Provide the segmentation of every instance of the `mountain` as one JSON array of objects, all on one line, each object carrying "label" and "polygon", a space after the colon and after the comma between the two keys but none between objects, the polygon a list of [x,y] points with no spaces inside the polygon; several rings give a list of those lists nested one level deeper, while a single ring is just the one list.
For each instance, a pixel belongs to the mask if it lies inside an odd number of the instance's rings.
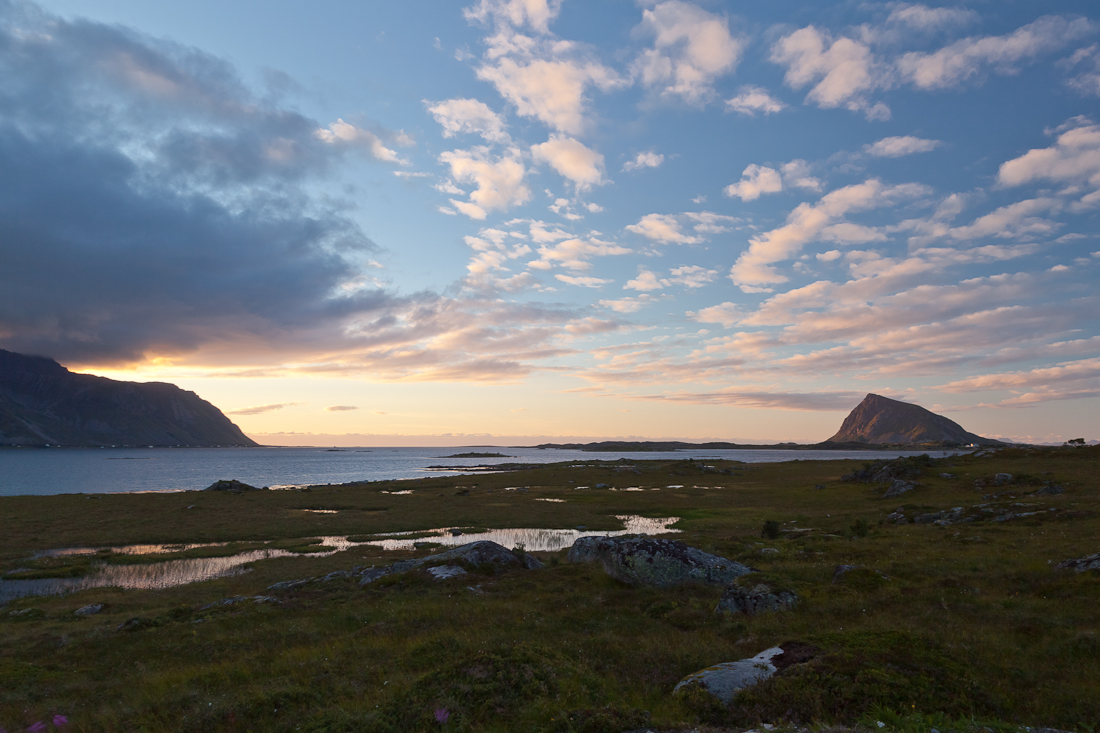
[{"label": "mountain", "polygon": [[167,383],[139,383],[118,381],[96,376],[72,373],[51,359],[0,350],[0,445],[35,446],[50,445],[73,446],[257,446],[217,408],[194,394]]},{"label": "mountain", "polygon": [[910,443],[943,443],[991,445],[1005,445],[999,441],[988,439],[966,431],[956,423],[919,406],[869,393],[862,402],[847,416],[838,432],[826,442],[841,443],[903,444]]}]

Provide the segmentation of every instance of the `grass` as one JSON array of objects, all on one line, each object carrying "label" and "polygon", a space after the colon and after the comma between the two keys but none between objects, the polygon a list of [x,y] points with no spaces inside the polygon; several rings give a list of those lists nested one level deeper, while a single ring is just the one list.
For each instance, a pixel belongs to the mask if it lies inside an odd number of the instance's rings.
[{"label": "grass", "polygon": [[[19,599],[0,610],[0,726],[15,731],[62,713],[73,731],[606,731],[708,725],[746,727],[762,721],[856,725],[887,731],[1014,730],[1017,723],[1093,733],[1100,718],[1100,574],[1054,570],[1054,563],[1100,551],[1100,448],[1001,450],[989,456],[938,459],[922,469],[917,489],[898,498],[880,499],[885,487],[838,481],[861,464],[849,460],[747,465],[707,462],[731,475],[702,470],[700,462],[631,461],[641,474],[555,465],[513,473],[313,488],[307,492],[202,493],[0,498],[0,515],[9,519],[0,540],[0,571],[59,572],[93,562],[129,563],[267,547],[308,551],[320,535],[362,535],[439,527],[621,527],[613,515],[680,516],[678,540],[750,565],[802,597],[795,611],[745,618],[713,613],[723,588],[695,586],[664,590],[631,587],[612,581],[596,566],[566,564],[563,553],[536,553],[547,569],[494,573],[478,568],[459,578],[437,582],[419,573],[388,577],[362,589],[349,579],[309,585],[280,596],[282,603],[205,606],[224,597],[260,595],[275,582],[425,554],[358,547],[326,557],[290,557],[258,561],[243,575],[157,591],[91,590],[68,596]],[[741,659],[789,639],[813,645],[818,656],[744,693],[730,709],[697,694],[673,696],[670,691],[683,676],[713,664]],[[980,505],[989,493],[1058,510],[1010,521],[948,525],[884,523],[902,505],[918,513]],[[35,551],[59,547],[198,542],[240,543],[167,555],[28,559]],[[1025,476],[1025,482],[993,488],[973,483],[1001,472]],[[1045,480],[1063,485],[1063,495],[1026,497]],[[78,618],[72,611],[91,602],[107,604],[100,615]],[[572,488],[599,484],[661,490],[630,492]],[[842,563],[869,568],[833,580],[833,569]],[[778,523],[777,537],[761,537],[766,519]],[[336,514],[303,513],[302,508],[338,510]],[[409,487],[412,495],[381,494]]]}]

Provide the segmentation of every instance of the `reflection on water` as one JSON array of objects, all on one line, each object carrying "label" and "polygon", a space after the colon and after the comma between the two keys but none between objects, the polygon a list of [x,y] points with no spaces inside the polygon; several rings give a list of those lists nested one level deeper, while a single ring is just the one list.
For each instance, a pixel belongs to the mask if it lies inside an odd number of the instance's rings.
[{"label": "reflection on water", "polygon": [[82,578],[60,578],[17,580],[0,580],[0,605],[19,597],[63,594],[101,587],[114,587],[128,589],[162,589],[222,577],[238,575],[248,571],[243,565],[263,559],[296,556],[318,557],[334,554],[337,549],[305,555],[276,549],[255,550],[225,557],[182,559],[135,565],[98,565],[93,574]]},{"label": "reflection on water", "polygon": [[619,515],[615,517],[624,523],[624,529],[611,531],[589,531],[574,529],[493,529],[475,533],[465,533],[455,536],[450,531],[458,528],[450,527],[412,532],[389,533],[376,535],[382,539],[353,543],[342,537],[322,537],[322,544],[340,549],[363,545],[370,545],[389,550],[412,550],[414,542],[430,541],[447,546],[457,546],[471,542],[486,540],[495,542],[507,548],[511,548],[522,545],[528,551],[557,551],[571,546],[577,538],[589,536],[615,536],[627,534],[653,534],[676,533],[682,531],[670,528],[680,517],[651,518],[629,515]]},{"label": "reflection on water", "polygon": [[[154,563],[131,565],[102,564],[94,566],[94,574],[81,578],[62,578],[15,580],[0,580],[0,605],[19,597],[63,594],[103,587],[115,587],[129,589],[163,589],[185,584],[241,574],[249,570],[244,565],[261,560],[284,557],[322,557],[359,546],[370,546],[390,550],[414,550],[414,542],[428,541],[448,546],[457,546],[476,541],[493,541],[507,548],[522,546],[529,551],[556,551],[570,547],[578,537],[676,533],[681,531],[670,527],[679,517],[654,518],[626,515],[617,515],[625,529],[609,531],[587,531],[579,529],[499,529],[451,534],[457,527],[379,534],[377,540],[353,542],[344,537],[332,536],[318,538],[321,545],[330,549],[315,553],[297,553],[276,549],[258,549],[223,557],[177,559]],[[229,543],[175,545],[134,545],[109,548],[113,553],[139,555],[179,552],[202,547],[223,546]],[[40,552],[37,556],[94,555],[103,548],[67,548]]]}]

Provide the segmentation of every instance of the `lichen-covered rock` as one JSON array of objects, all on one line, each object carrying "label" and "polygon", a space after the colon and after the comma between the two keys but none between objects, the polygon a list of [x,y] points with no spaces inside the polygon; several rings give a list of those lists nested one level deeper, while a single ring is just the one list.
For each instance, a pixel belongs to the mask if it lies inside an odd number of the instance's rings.
[{"label": "lichen-covered rock", "polygon": [[569,549],[566,560],[570,563],[595,562],[599,559],[597,548],[598,541],[609,539],[608,537],[598,536],[579,537]]},{"label": "lichen-covered rock", "polygon": [[444,561],[448,565],[452,566],[459,562],[465,562],[475,565],[491,565],[529,569],[541,569],[545,565],[534,556],[520,550],[509,550],[497,543],[483,540],[459,546],[446,551],[411,560],[400,561],[389,566],[378,568],[369,568],[359,573],[360,585],[367,585],[382,577],[393,574],[406,572],[430,562]]},{"label": "lichen-covered rock", "polygon": [[789,610],[795,607],[799,601],[798,597],[793,591],[780,588],[762,577],[754,578],[751,574],[735,580],[727,586],[715,609],[716,612],[740,613],[751,615],[763,612],[771,612]]},{"label": "lichen-covered rock", "polygon": [[738,577],[753,572],[752,568],[689,546],[679,541],[638,537],[600,537],[596,538],[581,538],[577,542],[585,540],[575,554],[570,550],[570,560],[576,562],[598,560],[609,575],[622,582],[639,585],[669,587],[692,582],[711,584],[726,584]]}]

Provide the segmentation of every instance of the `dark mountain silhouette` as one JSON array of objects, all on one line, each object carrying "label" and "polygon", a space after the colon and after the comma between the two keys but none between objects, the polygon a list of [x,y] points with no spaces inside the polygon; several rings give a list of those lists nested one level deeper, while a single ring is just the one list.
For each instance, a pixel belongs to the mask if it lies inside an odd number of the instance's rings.
[{"label": "dark mountain silhouette", "polygon": [[168,383],[138,383],[117,381],[97,376],[72,373],[53,360],[0,350],[0,445],[36,446],[49,445],[72,446],[257,446],[216,407],[190,392]]},{"label": "dark mountain silhouette", "polygon": [[862,402],[847,416],[838,432],[826,442],[837,443],[902,444],[911,443],[942,443],[992,445],[1004,445],[1004,443],[968,432],[955,422],[919,406],[869,393]]}]

